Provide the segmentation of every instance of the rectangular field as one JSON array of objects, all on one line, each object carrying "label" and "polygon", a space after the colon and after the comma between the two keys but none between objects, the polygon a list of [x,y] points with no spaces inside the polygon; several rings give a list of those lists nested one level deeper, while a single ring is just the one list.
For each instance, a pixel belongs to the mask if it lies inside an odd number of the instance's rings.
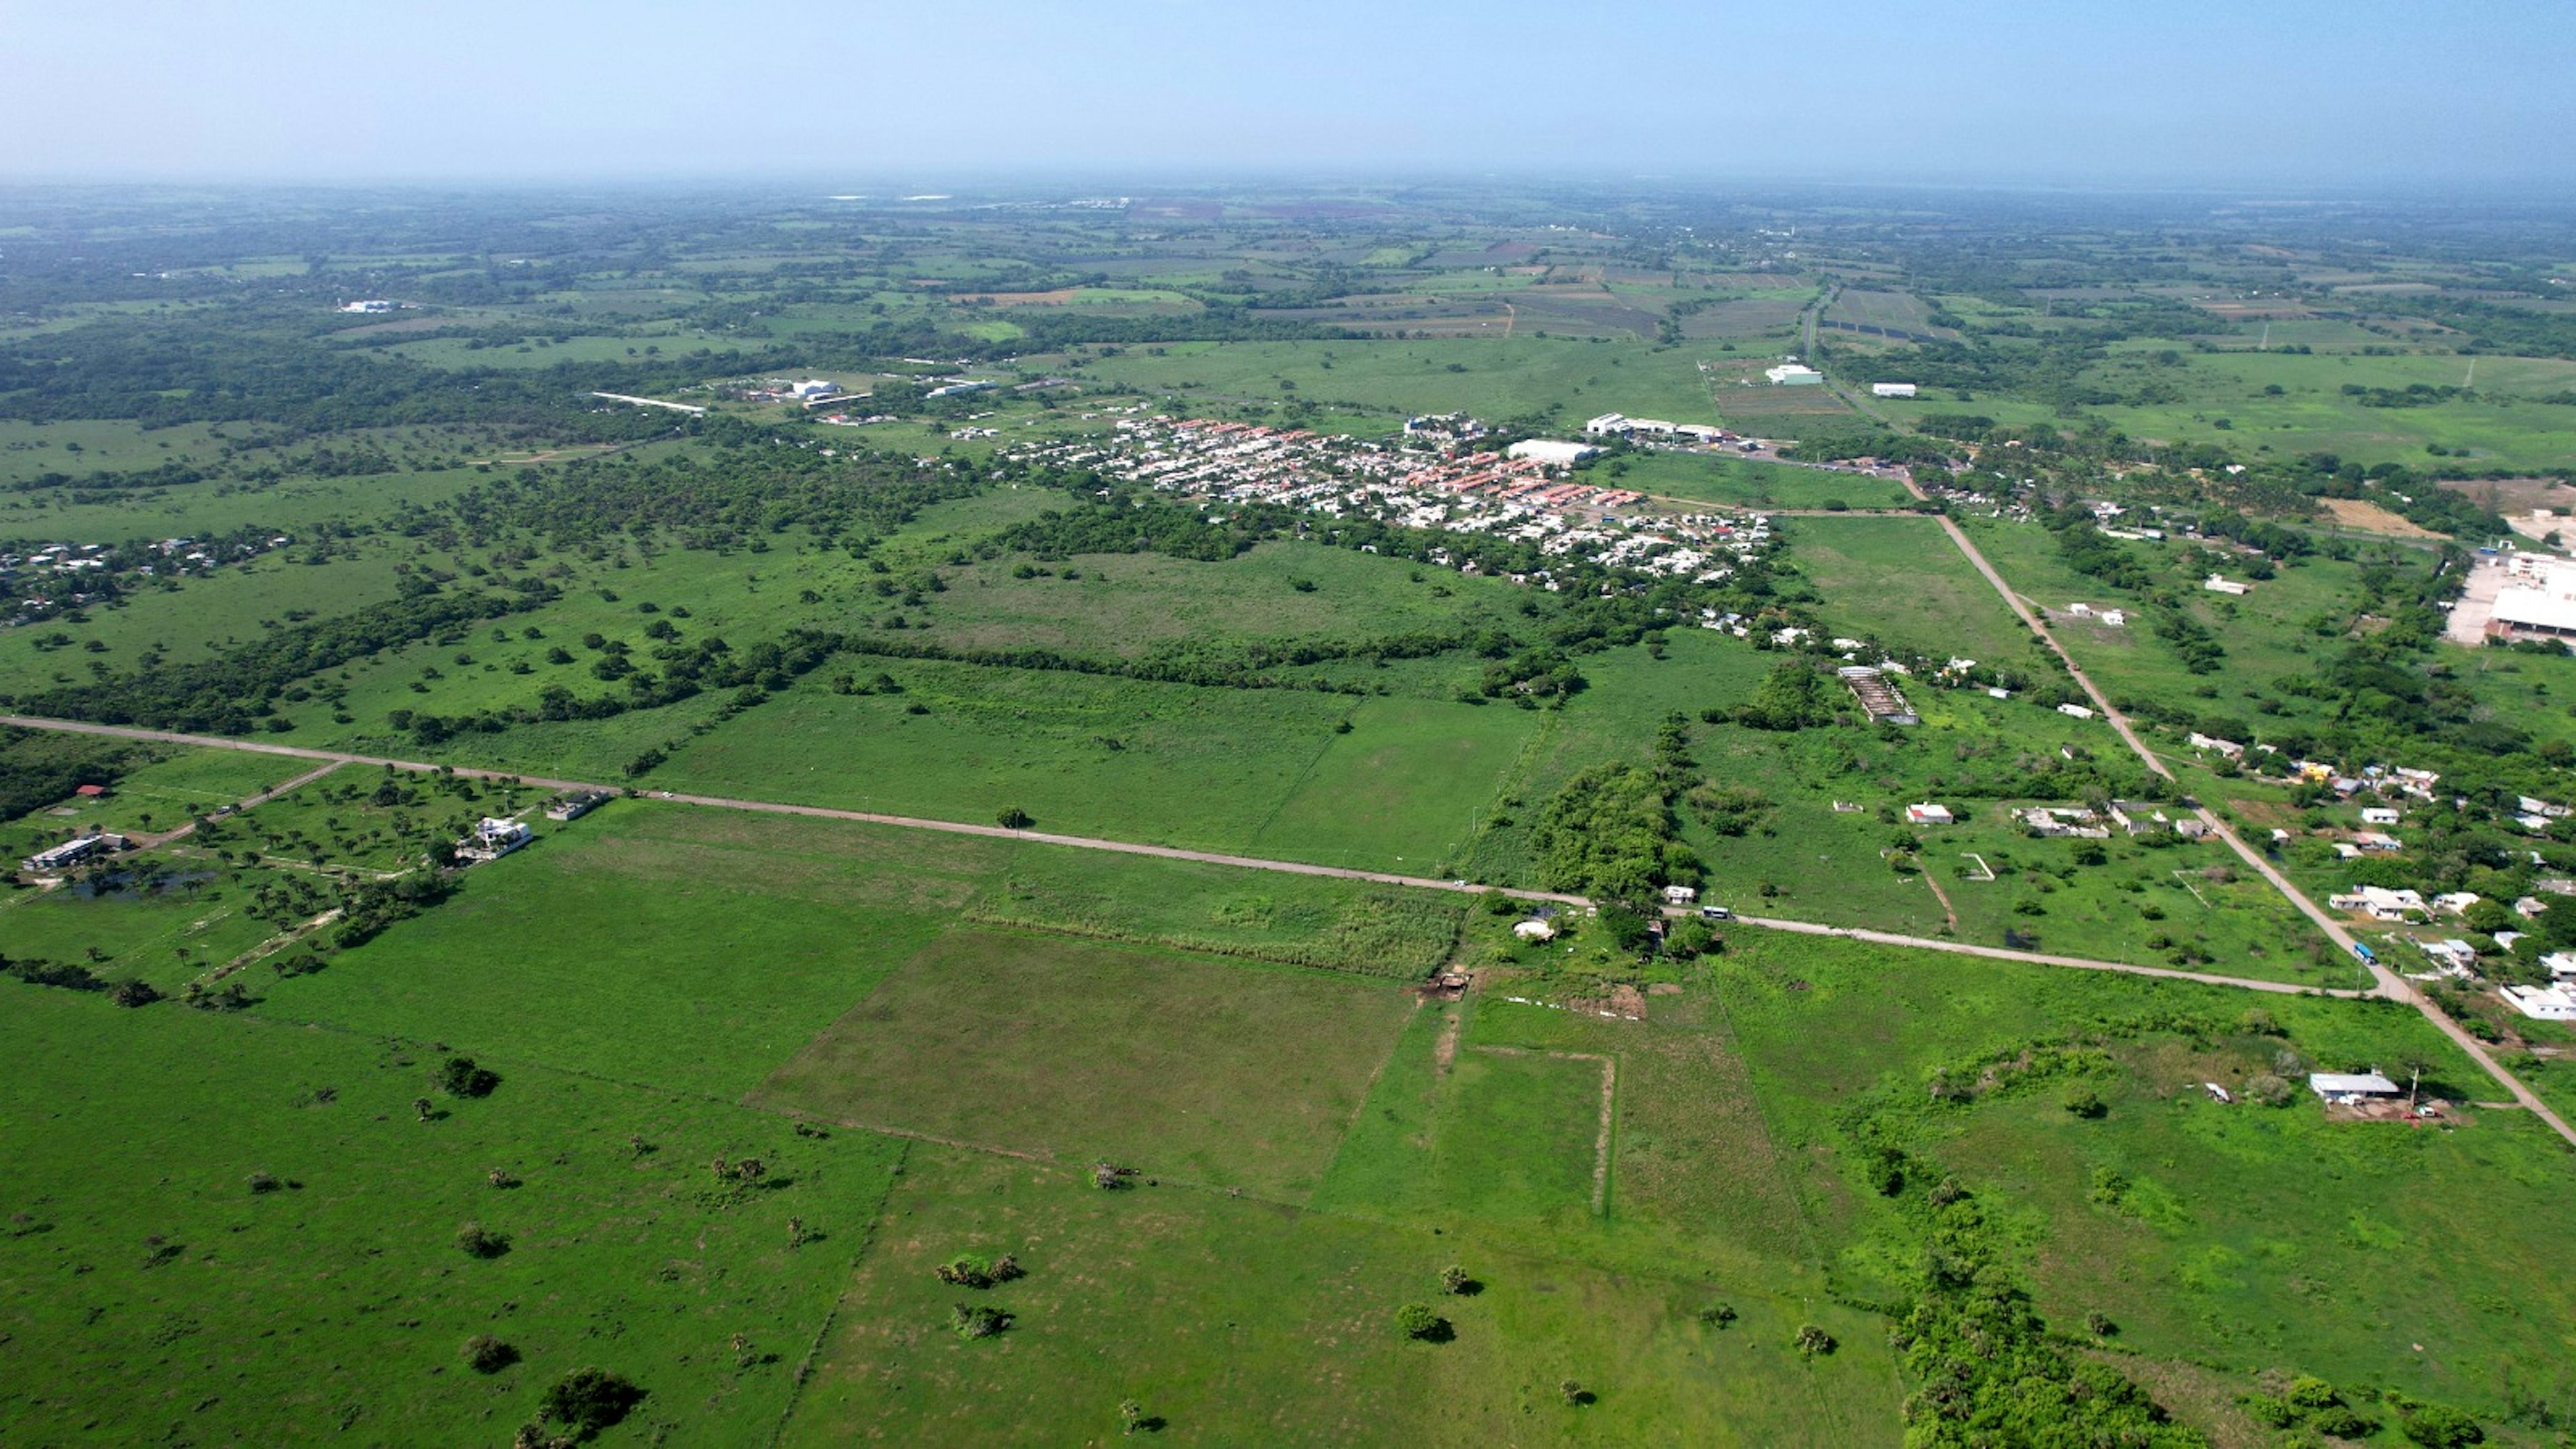
[{"label": "rectangular field", "polygon": [[1391,985],[1283,968],[1236,966],[1164,953],[1013,934],[963,931],[915,956],[762,1084],[752,1099],[763,1106],[1075,1163],[1104,1159],[1154,1174],[1298,1199],[1310,1192],[1411,1005],[1411,996]]}]

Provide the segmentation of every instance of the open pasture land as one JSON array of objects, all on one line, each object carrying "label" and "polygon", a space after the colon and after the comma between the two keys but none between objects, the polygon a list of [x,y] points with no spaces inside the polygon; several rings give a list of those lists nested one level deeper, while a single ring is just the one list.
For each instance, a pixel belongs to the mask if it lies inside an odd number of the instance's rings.
[{"label": "open pasture land", "polygon": [[1791,557],[1823,596],[1817,611],[1832,632],[1863,634],[1890,646],[1914,650],[1936,660],[1962,656],[1987,664],[2019,665],[2030,655],[2031,635],[1933,518],[1811,518],[1792,519],[1785,526]]},{"label": "open pasture land", "polygon": [[1006,807],[1025,810],[1043,830],[1242,853],[1336,738],[1332,727],[1351,716],[1355,700],[1302,690],[1250,690],[1145,682],[1057,672],[852,656],[841,663],[863,680],[881,671],[897,680],[901,693],[842,697],[811,680],[690,744],[650,778],[655,787],[987,823]]},{"label": "open pasture land", "polygon": [[[1157,554],[1078,555],[1061,563],[1032,563],[1012,554],[971,565],[949,577],[947,590],[932,601],[940,643],[951,648],[1052,648],[1075,654],[1135,657],[1179,645],[1210,646],[1249,640],[1356,639],[1480,626],[1521,594],[1509,581],[1412,568],[1400,560],[1309,543],[1278,541],[1216,563]],[[1036,578],[1014,577],[1018,569],[1044,569]]]},{"label": "open pasture land", "polygon": [[976,922],[1411,981],[1423,979],[1450,957],[1468,907],[1466,899],[1453,893],[1382,886],[1342,879],[1183,861],[1152,860],[1116,853],[1030,843],[1011,848],[1006,869],[969,903],[964,914]]},{"label": "open pasture land", "polygon": [[[166,1004],[124,1012],[102,998],[0,981],[9,1050],[0,1066],[0,1153],[11,1165],[11,1231],[0,1235],[0,1319],[13,1367],[0,1381],[0,1435],[21,1443],[317,1443],[339,1436],[383,1443],[499,1444],[534,1415],[546,1385],[586,1364],[628,1376],[648,1397],[602,1443],[759,1443],[787,1406],[795,1362],[824,1319],[889,1181],[897,1145],[859,1133],[807,1139],[767,1114],[515,1064],[486,1098],[445,1098],[431,1084],[443,1053],[345,1034],[296,1030]],[[771,1169],[758,1189],[726,1185],[707,1170],[715,1157],[759,1156]],[[465,1341],[486,1333],[508,1345],[510,1361],[486,1375],[462,1360]],[[459,1248],[459,1225],[473,1222],[506,1239],[506,1250],[478,1259]]]},{"label": "open pasture land", "polygon": [[748,1090],[936,934],[998,860],[998,845],[823,821],[773,818],[636,802],[615,804],[555,830],[519,852],[469,871],[458,897],[331,961],[327,970],[267,985],[255,1010],[266,1017],[366,1035],[449,1042],[504,1067],[523,1062],[675,1090],[729,1096]]},{"label": "open pasture land", "polygon": [[961,931],[915,955],[757,1089],[754,1102],[853,1126],[918,1134],[1075,1165],[1103,1159],[1148,1173],[1299,1201],[1311,1192],[1414,1001],[1401,987],[1345,975],[1235,964],[1036,935]]},{"label": "open pasture land", "polygon": [[[195,852],[171,851],[121,858],[113,876],[45,890],[19,890],[0,897],[0,956],[83,966],[104,980],[140,979],[167,993],[176,993],[186,981],[257,949],[276,932],[250,912],[247,892],[225,878]],[[149,880],[137,880],[138,870],[155,872]]]},{"label": "open pasture land", "polygon": [[1598,485],[1643,491],[1663,499],[1751,508],[1822,509],[1836,504],[1863,509],[1902,508],[1912,500],[1897,480],[1818,468],[1766,462],[1706,452],[1656,449],[1629,454],[1586,470],[1584,480]]},{"label": "open pasture land", "polygon": [[[2135,436],[2162,439],[2207,438],[2217,418],[2228,419],[2232,447],[2268,446],[2282,454],[2322,451],[2365,463],[2398,461],[2421,467],[2426,444],[2440,444],[2482,466],[2557,467],[2566,463],[2566,438],[2576,430],[2576,405],[2546,401],[2576,392],[2576,363],[2551,359],[2433,355],[2369,357],[2226,352],[2189,355],[2180,367],[2164,369],[2181,395],[2174,403],[2102,406],[2091,411]],[[2371,406],[2376,397],[2419,385],[2444,391],[2414,406]]]},{"label": "open pasture land", "polygon": [[[1180,393],[1184,409],[1193,390],[1217,397],[1308,398],[1318,402],[1355,401],[1374,413],[1422,414],[1465,410],[1490,420],[1548,415],[1561,428],[1608,411],[1685,421],[1713,421],[1707,389],[1701,381],[1690,349],[1659,350],[1639,341],[1591,341],[1516,335],[1512,337],[1453,341],[1331,341],[1227,344],[1177,343],[1095,361],[1085,369],[1086,378],[1147,391]],[[1281,381],[1295,383],[1294,392],[1282,392]]]},{"label": "open pasture land", "polygon": [[[1742,932],[1715,972],[1776,1138],[1849,1292],[1903,1276],[1920,1252],[1909,1203],[1948,1173],[1977,1197],[2052,1324],[2070,1332],[2088,1311],[2105,1313],[2129,1352],[2213,1362],[2233,1374],[2280,1369],[2400,1389],[2494,1413],[2503,1404],[2505,1366],[2523,1383],[2549,1383],[2566,1360],[2564,1286],[2536,1266],[2576,1165],[2542,1126],[2518,1111],[2463,1110],[2443,1126],[2329,1120],[2298,1074],[2424,1061],[2429,1093],[2455,1102],[2492,1095],[2488,1079],[2407,1006],[2245,994],[2216,988]],[[1850,1125],[1866,1117],[1877,1138],[1925,1158],[1891,1200],[1863,1186]],[[2241,1101],[2245,1083],[2287,1066],[2295,1094],[2287,1107]],[[2077,1088],[2093,1090],[2107,1109],[2090,1119],[2060,1105]],[[2222,1106],[2205,1096],[2202,1080],[2225,1083],[2241,1100]],[[1967,1089],[1942,1100],[1925,1093],[1933,1074]],[[2456,1213],[2475,1226],[2459,1233],[2434,1224]],[[1996,1064],[2060,1063],[2027,1076]]]},{"label": "open pasture land", "polygon": [[1472,705],[1452,700],[1371,698],[1352,711],[1350,732],[1334,734],[1250,841],[1253,854],[1329,864],[1376,866],[1411,874],[1444,873],[1442,865],[1466,840],[1541,726],[1538,715],[1494,703]]},{"label": "open pasture land", "polygon": [[[1472,1222],[1443,1236],[1170,1185],[1100,1193],[1073,1170],[916,1146],[783,1431],[783,1443],[1045,1444],[1114,1439],[1120,1401],[1133,1399],[1158,1436],[1179,1444],[1549,1443],[1892,1446],[1897,1389],[1880,1334],[1866,1317],[1821,1301],[1806,1313],[1842,1339],[1839,1353],[1805,1360],[1788,1346],[1802,1309],[1676,1275],[1617,1273],[1495,1245]],[[930,1270],[959,1253],[1013,1253],[1028,1276],[978,1295],[940,1285]],[[1014,1315],[999,1338],[964,1342],[944,1327],[948,1311],[966,1297]],[[1428,1301],[1451,1326],[1447,1342],[1407,1341],[1391,1323],[1397,1305]],[[1472,1296],[1441,1295],[1437,1275],[1455,1262],[1482,1284]],[[1724,1300],[1742,1315],[1729,1327],[1700,1323],[1697,1311]],[[1571,1379],[1593,1400],[1569,1406],[1559,1386]]]}]

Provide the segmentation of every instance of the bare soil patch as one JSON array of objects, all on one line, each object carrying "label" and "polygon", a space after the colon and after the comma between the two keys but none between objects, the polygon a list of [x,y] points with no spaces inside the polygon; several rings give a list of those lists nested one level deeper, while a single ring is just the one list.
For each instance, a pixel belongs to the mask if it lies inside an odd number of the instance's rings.
[{"label": "bare soil patch", "polygon": [[2423,528],[2374,503],[2352,499],[2322,499],[2322,503],[2340,526],[2391,537],[2413,539],[2440,539],[2442,535]]}]

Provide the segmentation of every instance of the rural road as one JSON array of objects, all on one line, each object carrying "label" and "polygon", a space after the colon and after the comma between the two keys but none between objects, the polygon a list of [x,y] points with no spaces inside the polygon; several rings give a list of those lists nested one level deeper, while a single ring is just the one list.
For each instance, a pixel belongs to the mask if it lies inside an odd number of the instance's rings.
[{"label": "rural road", "polygon": [[[1038,831],[807,805],[665,791],[643,791],[640,798],[725,810],[838,820],[941,833],[1020,841],[1229,867],[1481,895],[1488,887],[1447,880]],[[2097,970],[2275,993],[2359,997],[2371,994],[2002,948],[1785,919],[1739,915],[1732,919],[1754,927],[2016,962]],[[159,730],[0,714],[0,725],[268,754],[288,758],[427,773],[443,768],[460,777],[512,781],[548,790],[600,790],[622,795],[622,787],[472,768]],[[1589,899],[1572,894],[1506,889],[1499,892],[1511,899],[1589,907]]]},{"label": "rural road", "polygon": [[[2201,820],[2351,958],[2364,964],[2377,984],[2372,992],[2362,994],[2412,1004],[2439,1030],[2571,1146],[2576,1146],[2576,1129],[2506,1069],[2472,1035],[2384,963],[2355,951],[2359,943],[2341,923],[2316,905],[2268,860],[2248,845],[2229,824],[2204,805],[2193,806]],[[2146,744],[2052,633],[2047,630],[1953,520],[1944,514],[1938,520],[1956,546],[2028,628],[2062,661],[2068,672],[2113,729],[2150,770],[2171,781],[2175,774]],[[1919,497],[1924,496],[1908,470],[1904,483]]]}]

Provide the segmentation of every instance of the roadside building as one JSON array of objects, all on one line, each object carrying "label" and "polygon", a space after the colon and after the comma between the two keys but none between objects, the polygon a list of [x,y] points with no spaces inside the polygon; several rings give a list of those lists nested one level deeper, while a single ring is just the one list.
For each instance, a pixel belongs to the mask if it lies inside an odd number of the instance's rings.
[{"label": "roadside building", "polygon": [[1917,825],[1948,825],[1954,822],[1954,815],[1944,804],[1928,803],[1909,804],[1906,808],[1907,823]]},{"label": "roadside building", "polygon": [[2310,1073],[2309,1085],[2312,1092],[2329,1103],[2352,1104],[2401,1095],[2401,1089],[2387,1077],[2374,1070],[2368,1073]]},{"label": "roadside building", "polygon": [[1823,382],[1823,375],[1813,368],[1794,362],[1788,362],[1766,369],[1765,376],[1771,384],[1787,386],[1818,385]]},{"label": "roadside building", "polygon": [[1917,384],[1905,382],[1881,382],[1870,385],[1874,397],[1911,399],[1917,394]]},{"label": "roadside building", "polygon": [[27,871],[42,874],[70,869],[125,850],[129,844],[127,836],[110,832],[102,832],[77,837],[36,853],[24,859],[21,864]]}]

